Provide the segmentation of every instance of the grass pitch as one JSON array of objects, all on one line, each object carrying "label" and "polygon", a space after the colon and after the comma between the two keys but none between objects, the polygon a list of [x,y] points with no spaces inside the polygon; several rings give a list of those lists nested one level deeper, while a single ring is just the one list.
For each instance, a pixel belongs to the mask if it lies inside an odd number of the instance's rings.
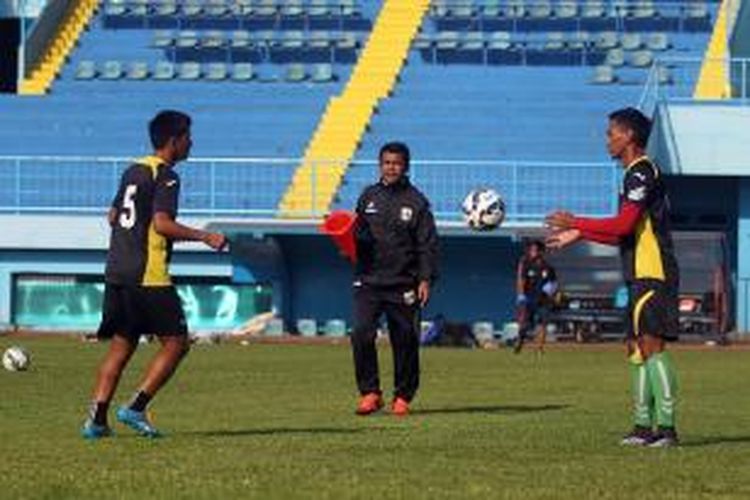
[{"label": "grass pitch", "polygon": [[[0,372],[0,498],[10,498],[486,498],[750,498],[750,390],[750,351],[681,351],[674,353],[681,381],[680,426],[683,446],[675,450],[621,449],[616,443],[630,425],[627,368],[620,348],[553,350],[539,361],[530,351],[514,357],[509,351],[423,350],[423,383],[412,416],[400,420],[385,413],[365,418],[354,416],[355,394],[349,346],[249,345],[196,346],[174,379],[152,404],[156,425],[169,435],[161,440],[146,440],[115,424],[116,438],[85,443],[79,436],[95,368],[106,346],[65,339],[37,339],[0,337],[0,348],[19,343],[32,351],[34,367],[27,373]],[[128,399],[154,346],[144,346],[134,358],[115,401]],[[391,381],[389,352],[381,350],[384,387]]]}]

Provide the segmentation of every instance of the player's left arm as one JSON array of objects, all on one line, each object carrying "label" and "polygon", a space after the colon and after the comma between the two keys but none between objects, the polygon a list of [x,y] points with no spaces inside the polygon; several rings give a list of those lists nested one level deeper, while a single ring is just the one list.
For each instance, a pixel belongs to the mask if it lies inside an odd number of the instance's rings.
[{"label": "player's left arm", "polygon": [[223,234],[209,232],[187,226],[176,222],[179,191],[179,182],[177,176],[159,175],[156,180],[154,191],[153,210],[153,222],[155,231],[166,238],[175,241],[200,241],[214,249],[219,250],[227,244],[226,238]]},{"label": "player's left arm", "polygon": [[576,217],[573,222],[571,228],[580,230],[583,236],[588,233],[600,234],[620,238],[632,234],[642,214],[642,207],[638,204],[627,201],[622,204],[619,212],[616,216],[607,218],[592,218]]},{"label": "player's left arm", "polygon": [[209,232],[187,226],[179,223],[174,220],[172,214],[162,211],[154,213],[153,219],[156,232],[168,239],[175,241],[199,241],[216,250],[222,249],[227,243],[226,237],[222,234]]},{"label": "player's left arm", "polygon": [[574,229],[580,231],[580,237],[585,238],[590,235],[595,239],[597,235],[601,235],[600,239],[625,237],[633,233],[638,222],[645,211],[649,199],[654,188],[655,178],[654,170],[650,167],[644,168],[634,167],[632,171],[627,171],[624,183],[624,200],[617,215],[609,218],[591,218],[579,217],[566,212],[556,212],[547,217],[547,224],[558,229]]},{"label": "player's left arm", "polygon": [[[579,217],[567,212],[556,212],[546,217],[546,224],[556,230],[564,231],[571,230],[577,230],[579,238],[588,239],[596,239],[596,235],[601,235],[604,243],[610,238],[620,238],[632,233],[642,213],[641,207],[636,203],[624,202],[616,216],[607,218],[591,218]],[[592,238],[586,238],[589,234]]]},{"label": "player's left arm", "polygon": [[438,261],[438,239],[436,227],[433,215],[428,204],[425,204],[419,212],[417,221],[416,232],[416,246],[418,262],[418,278],[419,282],[418,295],[421,305],[424,306],[428,302],[430,295],[430,286],[437,279],[438,273],[437,269]]}]

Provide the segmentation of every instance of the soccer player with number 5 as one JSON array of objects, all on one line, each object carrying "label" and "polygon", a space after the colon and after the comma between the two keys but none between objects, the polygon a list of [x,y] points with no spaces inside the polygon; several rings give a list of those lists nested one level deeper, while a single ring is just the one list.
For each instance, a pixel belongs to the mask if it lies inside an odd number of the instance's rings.
[{"label": "soccer player with number 5", "polygon": [[192,145],[190,116],[177,111],[161,111],[149,122],[149,132],[154,154],[138,160],[123,173],[118,190],[108,214],[111,232],[105,275],[105,289],[102,320],[98,333],[99,338],[112,338],[109,349],[99,368],[89,415],[81,431],[83,438],[96,439],[112,435],[107,422],[108,408],[122,373],[138,344],[140,334],[152,334],[160,338],[161,348],[149,366],[139,387],[129,404],[119,408],[116,414],[117,419],[143,436],[156,438],[159,434],[146,415],[146,406],[174,372],[189,349],[188,333],[182,304],[172,283],[168,268],[174,241],[200,241],[218,251],[227,244],[224,235],[187,227],[176,222],[180,179],[173,166],[187,158]]}]

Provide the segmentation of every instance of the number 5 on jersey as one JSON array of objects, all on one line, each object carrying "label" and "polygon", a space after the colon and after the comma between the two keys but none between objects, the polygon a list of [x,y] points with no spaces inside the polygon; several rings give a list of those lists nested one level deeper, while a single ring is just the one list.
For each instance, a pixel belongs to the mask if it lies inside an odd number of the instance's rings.
[{"label": "number 5 on jersey", "polygon": [[129,184],[126,188],[123,197],[122,208],[119,217],[119,223],[122,228],[129,229],[133,228],[136,223],[137,215],[136,213],[135,198],[137,191],[137,184]]}]

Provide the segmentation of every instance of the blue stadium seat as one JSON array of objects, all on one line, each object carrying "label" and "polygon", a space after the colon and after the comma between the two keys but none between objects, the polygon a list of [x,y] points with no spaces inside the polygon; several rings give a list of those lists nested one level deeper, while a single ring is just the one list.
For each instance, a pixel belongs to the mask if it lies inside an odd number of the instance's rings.
[{"label": "blue stadium seat", "polygon": [[232,67],[231,79],[235,81],[241,82],[245,82],[253,80],[255,76],[252,63],[234,63]]},{"label": "blue stadium seat", "polygon": [[152,77],[155,80],[172,80],[175,76],[176,72],[174,64],[170,62],[164,61],[158,61],[154,66]]},{"label": "blue stadium seat", "polygon": [[125,72],[125,78],[129,80],[144,80],[148,78],[149,74],[148,63],[144,61],[133,61],[127,64],[127,68]]},{"label": "blue stadium seat", "polygon": [[608,65],[595,66],[591,80],[591,84],[606,85],[615,83],[616,79],[615,73],[613,67]]},{"label": "blue stadium seat", "polygon": [[333,71],[333,68],[331,64],[321,63],[319,64],[314,64],[311,71],[311,81],[315,83],[327,83],[335,81],[336,77]]},{"label": "blue stadium seat", "polygon": [[123,75],[123,70],[121,61],[112,60],[104,62],[101,68],[99,74],[99,79],[106,80],[116,80],[120,79]]},{"label": "blue stadium seat", "polygon": [[295,63],[287,65],[284,77],[285,81],[292,83],[299,83],[307,80],[308,76],[307,72],[303,64]]},{"label": "blue stadium seat", "polygon": [[154,32],[152,41],[151,46],[158,49],[162,49],[171,48],[173,45],[175,40],[175,36],[172,30],[158,30]]},{"label": "blue stadium seat", "polygon": [[646,47],[650,50],[655,52],[659,52],[668,50],[671,46],[668,35],[665,33],[652,33],[647,37],[646,42]]},{"label": "blue stadium seat", "polygon": [[605,64],[614,67],[624,66],[626,60],[625,52],[619,48],[615,48],[609,50],[606,54],[605,60]]},{"label": "blue stadium seat", "polygon": [[206,64],[203,76],[205,80],[219,82],[227,79],[228,75],[228,70],[225,63],[214,62]]},{"label": "blue stadium seat", "polygon": [[177,65],[177,79],[182,80],[188,81],[197,80],[201,77],[202,73],[201,67],[199,63],[193,62],[185,62]]},{"label": "blue stadium seat", "polygon": [[632,51],[628,56],[628,65],[639,68],[647,68],[651,66],[654,59],[653,54],[650,50],[646,49]]},{"label": "blue stadium seat", "polygon": [[637,33],[624,33],[621,37],[620,41],[620,45],[624,51],[632,51],[640,49],[642,46],[641,34]]},{"label": "blue stadium seat", "polygon": [[75,78],[79,80],[90,80],[95,78],[97,74],[95,62],[90,60],[86,60],[80,62],[76,70]]}]

